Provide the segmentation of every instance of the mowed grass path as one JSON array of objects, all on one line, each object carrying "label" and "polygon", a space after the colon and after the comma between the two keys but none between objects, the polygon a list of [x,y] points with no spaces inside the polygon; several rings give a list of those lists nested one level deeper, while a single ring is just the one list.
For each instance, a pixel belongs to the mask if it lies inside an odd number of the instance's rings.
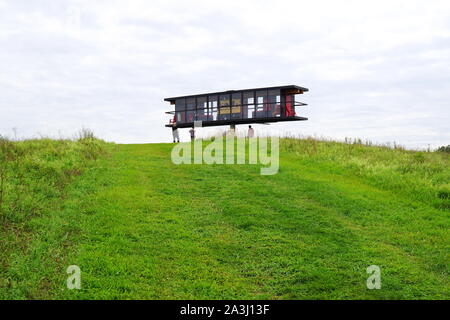
[{"label": "mowed grass path", "polygon": [[[379,187],[362,177],[310,157],[299,157],[294,153],[282,152],[280,172],[272,176],[261,176],[258,165],[173,165],[170,159],[171,144],[111,145],[111,155],[90,168],[70,188],[63,209],[72,219],[71,224],[74,230],[64,263],[79,265],[82,273],[82,290],[65,290],[65,274],[58,276],[50,291],[52,297],[67,299],[379,299],[450,299],[449,268],[449,212],[391,189]],[[368,290],[366,286],[366,268],[371,265],[381,266],[382,290]]]}]

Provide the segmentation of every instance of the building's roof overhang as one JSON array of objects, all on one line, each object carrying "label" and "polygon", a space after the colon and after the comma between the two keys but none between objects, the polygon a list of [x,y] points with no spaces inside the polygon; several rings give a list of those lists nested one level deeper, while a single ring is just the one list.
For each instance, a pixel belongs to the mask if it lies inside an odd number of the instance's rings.
[{"label": "building's roof overhang", "polygon": [[232,90],[217,92],[199,94],[182,96],[173,97],[169,98],[165,98],[164,101],[167,101],[173,103],[178,99],[196,97],[208,95],[214,95],[227,94],[243,92],[248,91],[271,90],[293,90],[291,94],[301,94],[304,92],[310,91],[306,88],[294,85],[286,85],[284,86],[267,87],[259,88],[253,88],[238,90]]}]

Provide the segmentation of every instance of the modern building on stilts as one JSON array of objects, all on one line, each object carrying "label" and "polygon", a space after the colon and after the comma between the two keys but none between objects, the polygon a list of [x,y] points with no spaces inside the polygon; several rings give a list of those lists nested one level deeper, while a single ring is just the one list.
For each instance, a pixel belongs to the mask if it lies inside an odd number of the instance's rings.
[{"label": "modern building on stilts", "polygon": [[302,94],[309,89],[294,85],[288,85],[284,86],[269,87],[209,93],[175,97],[163,99],[175,107],[174,109],[165,113],[172,115],[172,118],[166,127],[179,128],[188,128],[193,127],[196,121],[201,121],[203,127],[230,125],[230,129],[234,130],[236,125],[242,124],[267,123],[286,121],[303,121],[309,119],[298,115],[297,107],[306,106],[303,102],[296,101],[296,95]]}]

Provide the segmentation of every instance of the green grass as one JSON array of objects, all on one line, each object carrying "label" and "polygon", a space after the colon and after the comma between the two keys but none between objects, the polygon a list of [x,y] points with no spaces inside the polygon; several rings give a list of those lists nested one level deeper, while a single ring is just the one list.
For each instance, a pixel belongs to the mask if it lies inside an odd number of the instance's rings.
[{"label": "green grass", "polygon": [[[47,154],[37,153],[33,158],[41,164],[33,175],[24,174],[37,189],[29,203],[39,202],[37,213],[14,221],[14,211],[3,215],[0,298],[107,299],[450,299],[449,263],[450,243],[450,170],[448,153],[420,152],[350,143],[340,143],[307,139],[282,139],[279,174],[261,177],[259,165],[173,165],[169,157],[173,144],[109,145],[98,143],[108,152],[100,157],[86,157],[78,142],[73,142],[70,161],[56,151],[57,167],[78,168],[79,175],[70,175],[58,192],[44,175],[42,168],[52,167]],[[77,264],[81,269],[82,290],[66,289],[66,267]],[[381,266],[382,290],[368,290],[366,268],[371,265]],[[60,142],[46,142],[56,147]]]}]

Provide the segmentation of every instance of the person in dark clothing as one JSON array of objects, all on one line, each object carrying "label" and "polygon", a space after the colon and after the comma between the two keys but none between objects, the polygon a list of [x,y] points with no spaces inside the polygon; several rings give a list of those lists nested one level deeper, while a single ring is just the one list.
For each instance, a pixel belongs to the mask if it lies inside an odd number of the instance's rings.
[{"label": "person in dark clothing", "polygon": [[191,139],[191,141],[194,141],[195,139],[195,130],[193,126],[189,131]]}]

